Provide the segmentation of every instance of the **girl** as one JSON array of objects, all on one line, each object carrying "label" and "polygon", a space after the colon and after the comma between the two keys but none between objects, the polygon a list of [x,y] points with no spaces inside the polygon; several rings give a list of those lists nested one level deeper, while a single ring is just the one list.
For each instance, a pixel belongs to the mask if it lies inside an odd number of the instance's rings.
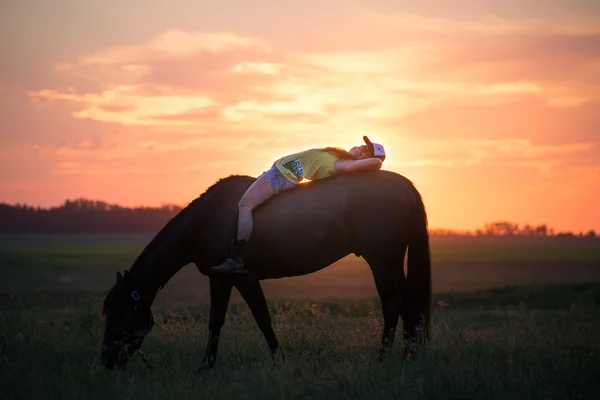
[{"label": "girl", "polygon": [[244,268],[244,249],[253,227],[252,213],[255,208],[273,196],[297,186],[303,178],[311,180],[322,179],[341,173],[380,169],[385,158],[385,150],[381,144],[373,143],[365,135],[363,139],[367,145],[355,146],[349,151],[337,147],[316,148],[285,156],[277,160],[269,170],[260,175],[257,179],[247,190],[238,203],[239,213],[238,217],[237,238],[233,240],[230,256],[221,264],[211,268],[215,271],[229,273],[248,273]]}]

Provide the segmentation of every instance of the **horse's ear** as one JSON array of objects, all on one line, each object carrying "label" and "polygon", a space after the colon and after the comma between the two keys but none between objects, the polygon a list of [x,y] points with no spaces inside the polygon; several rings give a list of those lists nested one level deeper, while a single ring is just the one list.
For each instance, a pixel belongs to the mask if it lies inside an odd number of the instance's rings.
[{"label": "horse's ear", "polygon": [[122,283],[125,287],[129,288],[132,283],[131,273],[127,270],[124,270],[123,275],[123,279]]},{"label": "horse's ear", "polygon": [[118,284],[122,281],[124,277],[121,273],[120,271],[117,271],[116,279],[116,283]]}]

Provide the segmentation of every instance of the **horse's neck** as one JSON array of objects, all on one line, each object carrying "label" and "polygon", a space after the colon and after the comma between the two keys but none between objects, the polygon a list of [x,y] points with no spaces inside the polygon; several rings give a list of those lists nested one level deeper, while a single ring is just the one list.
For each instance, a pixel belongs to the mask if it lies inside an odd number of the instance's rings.
[{"label": "horse's neck", "polygon": [[140,293],[149,298],[152,304],[158,292],[167,284],[170,279],[186,265],[192,260],[180,254],[174,254],[161,257],[152,257],[151,253],[143,263],[138,263],[131,268],[131,272],[134,283]]},{"label": "horse's neck", "polygon": [[206,214],[205,207],[207,196],[206,194],[195,200],[182,210],[174,217],[159,231],[134,262],[130,270],[135,285],[139,287],[142,295],[153,296],[152,301],[160,288],[164,287],[171,278],[182,268],[193,261],[192,254],[198,250],[189,245],[190,235],[195,236],[194,229],[189,229],[202,221]]}]

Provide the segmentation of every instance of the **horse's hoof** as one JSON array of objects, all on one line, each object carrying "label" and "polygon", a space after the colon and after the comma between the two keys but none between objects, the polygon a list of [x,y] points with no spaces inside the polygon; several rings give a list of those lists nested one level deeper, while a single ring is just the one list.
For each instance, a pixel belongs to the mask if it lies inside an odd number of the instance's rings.
[{"label": "horse's hoof", "polygon": [[215,363],[216,362],[209,362],[208,360],[204,360],[200,366],[198,368],[198,372],[202,372],[207,371],[213,368]]},{"label": "horse's hoof", "polygon": [[213,368],[213,365],[206,364],[202,364],[198,369],[198,372],[205,372]]},{"label": "horse's hoof", "polygon": [[274,352],[273,351],[272,356],[273,364],[276,366],[285,364],[285,355],[282,350],[278,350]]}]

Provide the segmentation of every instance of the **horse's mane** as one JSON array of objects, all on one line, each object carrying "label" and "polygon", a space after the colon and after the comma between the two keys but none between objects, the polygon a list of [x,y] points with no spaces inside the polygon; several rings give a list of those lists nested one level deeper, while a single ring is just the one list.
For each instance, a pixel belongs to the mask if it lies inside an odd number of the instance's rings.
[{"label": "horse's mane", "polygon": [[[226,184],[248,179],[252,177],[245,175],[231,175],[227,177],[219,179],[195,199],[193,200],[178,213],[168,221],[165,225],[155,236],[137,257],[131,266],[130,270],[144,263],[150,253],[158,247],[168,235],[172,234],[174,229],[179,228],[178,231],[183,231],[199,210],[205,199],[209,197],[216,189]],[[103,294],[106,300],[106,296],[115,288],[115,284]]]},{"label": "horse's mane", "polygon": [[205,199],[209,197],[216,189],[226,184],[243,179],[247,179],[249,176],[241,175],[231,175],[224,178],[220,178],[203,193],[193,200],[177,214],[172,218],[171,218],[146,247],[133,263],[132,268],[142,262],[143,262],[148,253],[155,249],[161,241],[166,235],[171,233],[171,228],[176,224],[183,221],[185,226],[180,227],[184,229],[191,220],[190,216],[196,213],[203,203]]}]

